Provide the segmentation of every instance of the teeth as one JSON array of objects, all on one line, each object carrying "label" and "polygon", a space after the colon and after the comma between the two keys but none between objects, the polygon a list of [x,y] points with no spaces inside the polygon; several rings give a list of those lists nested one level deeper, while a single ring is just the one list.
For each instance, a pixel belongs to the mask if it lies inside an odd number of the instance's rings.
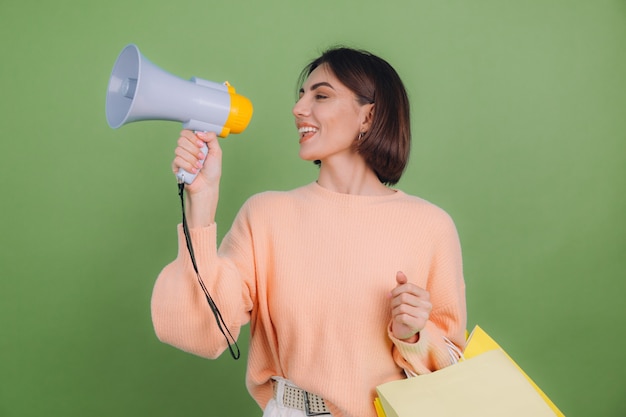
[{"label": "teeth", "polygon": [[302,127],[298,129],[299,133],[316,132],[317,132],[317,128],[311,127]]}]

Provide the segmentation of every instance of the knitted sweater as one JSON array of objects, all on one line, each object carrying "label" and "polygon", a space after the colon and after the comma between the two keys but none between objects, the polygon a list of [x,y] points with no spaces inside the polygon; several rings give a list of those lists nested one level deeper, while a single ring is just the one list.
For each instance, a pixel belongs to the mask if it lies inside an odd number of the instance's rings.
[{"label": "knitted sweater", "polygon": [[[255,195],[244,204],[218,249],[215,224],[190,231],[201,276],[233,335],[237,337],[242,326],[250,322],[250,340],[246,387],[262,409],[273,395],[270,378],[275,375],[289,379],[301,388],[323,397],[335,417],[375,417],[375,387],[384,382],[404,378],[404,369],[419,374],[427,373],[451,364],[452,360],[446,338],[459,347],[463,347],[466,324],[465,289],[459,240],[453,221],[443,210],[428,202],[400,191],[384,196],[365,196],[335,193],[314,183],[288,192],[267,192]],[[227,346],[198,284],[179,224],[179,248],[177,258],[163,269],[155,284],[152,299],[152,320],[159,340],[194,354],[210,358],[218,357]],[[396,285],[396,271],[403,271],[410,281],[428,290],[434,307],[417,343],[411,344],[395,339],[390,331],[391,315],[388,294]]]}]

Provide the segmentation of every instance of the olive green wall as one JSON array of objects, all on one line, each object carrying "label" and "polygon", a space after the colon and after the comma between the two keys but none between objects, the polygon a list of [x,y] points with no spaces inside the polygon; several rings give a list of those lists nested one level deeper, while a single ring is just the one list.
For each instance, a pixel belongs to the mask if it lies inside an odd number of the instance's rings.
[{"label": "olive green wall", "polygon": [[224,140],[224,178],[219,214],[220,236],[227,230],[237,209],[250,194],[267,189],[288,189],[315,179],[316,167],[297,159],[297,138],[291,114],[296,76],[303,65],[326,47],[338,43],[368,49],[388,59],[403,77],[411,96],[415,144],[411,164],[399,187],[444,207],[455,218],[463,244],[470,325],[479,324],[490,332],[568,416],[625,416],[624,354],[626,214],[626,3],[622,0],[491,0],[283,1],[122,1],[90,2],[71,0],[44,2],[5,0],[0,1],[0,177],[3,181],[0,226],[0,416],[261,416],[244,389],[245,359],[235,362],[226,354],[215,362],[197,358],[156,341],[148,312],[151,289],[157,273],[176,253],[175,227],[180,215],[174,179],[169,167],[180,124],[168,122],[135,123],[112,131],[104,118],[105,89],[114,60],[126,43],[137,43],[145,56],[166,70],[184,78],[195,76],[220,82],[228,80],[255,104],[255,115],[247,131]]}]

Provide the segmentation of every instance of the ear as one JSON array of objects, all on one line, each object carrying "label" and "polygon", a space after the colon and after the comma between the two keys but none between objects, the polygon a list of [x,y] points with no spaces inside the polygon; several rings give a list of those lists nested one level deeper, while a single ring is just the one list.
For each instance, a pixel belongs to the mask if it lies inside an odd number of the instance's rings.
[{"label": "ear", "polygon": [[365,132],[369,131],[373,122],[374,112],[374,103],[369,103],[361,106],[361,118],[360,131]]}]

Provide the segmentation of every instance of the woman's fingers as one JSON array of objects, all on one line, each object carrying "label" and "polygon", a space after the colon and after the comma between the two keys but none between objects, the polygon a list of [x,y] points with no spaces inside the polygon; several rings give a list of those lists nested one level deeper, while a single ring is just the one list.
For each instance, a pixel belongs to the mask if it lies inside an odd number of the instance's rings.
[{"label": "woman's fingers", "polygon": [[428,291],[414,284],[410,283],[404,273],[398,272],[396,276],[396,287],[390,292],[391,300],[392,328],[394,335],[400,339],[408,339],[414,336],[424,328],[432,310],[432,305],[430,301],[430,295]]}]

